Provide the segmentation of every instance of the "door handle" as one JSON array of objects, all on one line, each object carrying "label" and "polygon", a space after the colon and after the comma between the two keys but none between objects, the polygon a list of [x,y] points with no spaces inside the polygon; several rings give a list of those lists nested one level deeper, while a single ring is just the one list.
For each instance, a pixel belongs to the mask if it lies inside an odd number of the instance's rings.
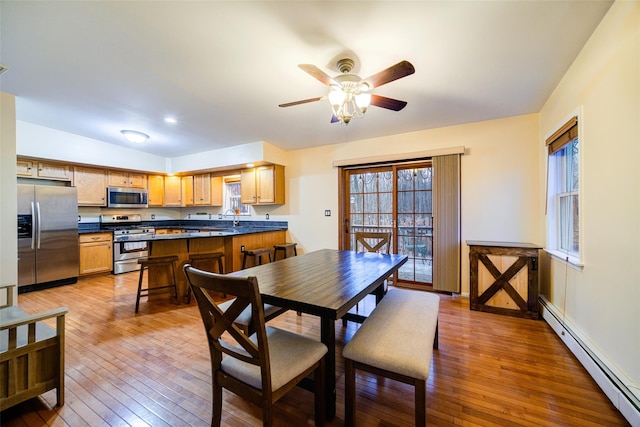
[{"label": "door handle", "polygon": [[37,249],[40,249],[41,239],[41,217],[40,206],[39,202],[36,202],[36,207],[37,227]]},{"label": "door handle", "polygon": [[34,250],[35,248],[36,231],[35,229],[36,225],[34,221],[35,221],[35,211],[34,202],[31,202],[31,231],[31,249]]}]

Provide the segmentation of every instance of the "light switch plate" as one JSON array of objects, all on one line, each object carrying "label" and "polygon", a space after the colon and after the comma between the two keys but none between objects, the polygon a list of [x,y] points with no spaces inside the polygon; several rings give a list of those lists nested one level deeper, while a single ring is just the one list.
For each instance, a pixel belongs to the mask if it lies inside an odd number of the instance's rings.
[{"label": "light switch plate", "polygon": [[324,215],[328,217],[329,216],[331,216],[331,210],[325,210]]}]

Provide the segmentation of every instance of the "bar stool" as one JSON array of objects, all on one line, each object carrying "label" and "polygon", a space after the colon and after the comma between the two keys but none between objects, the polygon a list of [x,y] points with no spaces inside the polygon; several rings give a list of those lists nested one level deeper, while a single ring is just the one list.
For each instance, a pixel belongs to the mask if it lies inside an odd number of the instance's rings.
[{"label": "bar stool", "polygon": [[274,245],[274,254],[273,258],[275,262],[278,259],[277,254],[282,251],[282,259],[288,258],[292,256],[297,256],[297,248],[296,250],[297,243],[285,243],[283,244],[278,244]]},{"label": "bar stool", "polygon": [[260,265],[262,264],[262,260],[264,256],[268,256],[269,262],[273,261],[272,260],[270,248],[258,248],[254,249],[246,249],[244,253],[242,265],[242,269],[246,268],[246,263],[248,258],[251,257],[253,258],[253,266]]},{"label": "bar stool", "polygon": [[[168,289],[164,292],[171,292],[172,288],[174,292],[179,305],[180,302],[177,285],[175,270],[175,261],[179,260],[178,255],[170,255],[168,256],[164,256],[150,257],[138,260],[138,264],[141,266],[136,299],[135,313],[138,313],[140,298],[144,296],[148,297],[150,289],[154,291],[159,290]],[[162,286],[154,287],[150,288],[147,284],[147,288],[142,288],[142,286],[144,271],[151,266],[164,267],[171,268],[171,273],[172,283]]]},{"label": "bar stool", "polygon": [[[189,255],[189,264],[192,266],[201,270],[215,272],[211,269],[201,268],[197,266],[205,264],[212,262],[217,262],[218,274],[224,274],[224,270],[222,258],[223,258],[224,254],[223,252],[213,252],[211,253],[195,253]],[[187,293],[187,304],[190,304],[191,300],[191,288],[189,285]],[[226,294],[223,296],[226,297]]]}]

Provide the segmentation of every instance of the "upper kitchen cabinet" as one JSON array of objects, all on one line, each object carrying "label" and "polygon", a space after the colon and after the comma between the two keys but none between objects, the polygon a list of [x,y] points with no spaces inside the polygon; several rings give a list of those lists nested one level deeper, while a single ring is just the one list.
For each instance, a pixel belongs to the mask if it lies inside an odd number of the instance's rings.
[{"label": "upper kitchen cabinet", "polygon": [[69,165],[54,163],[36,162],[28,160],[19,160],[17,162],[17,175],[21,177],[25,177],[71,181],[73,177],[72,169]]},{"label": "upper kitchen cabinet", "polygon": [[223,176],[217,176],[215,177],[211,177],[210,183],[211,187],[211,201],[210,206],[223,206]]},{"label": "upper kitchen cabinet", "polygon": [[182,195],[181,193],[182,206],[194,206],[194,181],[193,176],[181,176]]},{"label": "upper kitchen cabinet", "polygon": [[164,179],[164,206],[169,206],[178,207],[182,206],[182,182],[181,177],[177,176],[166,176]]},{"label": "upper kitchen cabinet", "polygon": [[73,176],[74,184],[77,188],[79,206],[106,206],[106,198],[107,176],[105,170],[92,168],[80,167],[74,167]]},{"label": "upper kitchen cabinet", "polygon": [[273,204],[285,204],[285,198],[284,171],[284,166],[278,165],[267,165],[249,169],[243,169],[241,172],[241,203],[254,205]]},{"label": "upper kitchen cabinet", "polygon": [[140,188],[147,189],[147,175],[133,172],[109,171],[108,174],[108,186],[113,187],[119,187]]},{"label": "upper kitchen cabinet", "polygon": [[164,206],[165,178],[163,175],[148,175],[148,204],[151,208],[151,206]]},{"label": "upper kitchen cabinet", "polygon": [[201,174],[199,175],[193,175],[193,204],[197,206],[211,206],[211,179],[210,174]]}]

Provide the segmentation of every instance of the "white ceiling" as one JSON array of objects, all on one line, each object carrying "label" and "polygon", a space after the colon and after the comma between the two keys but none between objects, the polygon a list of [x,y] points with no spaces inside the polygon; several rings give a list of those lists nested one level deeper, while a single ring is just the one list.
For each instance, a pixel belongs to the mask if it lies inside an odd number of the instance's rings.
[{"label": "white ceiling", "polygon": [[[0,78],[0,90],[16,96],[17,119],[168,157],[173,157],[258,141],[267,141],[286,150],[310,147],[538,112],[613,2],[609,1],[278,1],[76,1],[72,2],[4,1],[0,3],[0,63],[10,68]],[[355,72],[364,78],[405,59],[415,65],[416,73],[378,88],[373,93],[409,102],[404,110],[396,112],[371,106],[364,119],[352,121],[348,126],[330,123],[331,111],[327,100],[280,109],[277,104],[325,95],[328,88],[297,67],[301,63],[314,64],[331,76],[339,74],[334,62],[345,55],[356,61]],[[151,135],[147,144],[133,146],[122,138],[120,129],[134,129]],[[162,121],[167,114],[179,119],[174,126]]]}]

